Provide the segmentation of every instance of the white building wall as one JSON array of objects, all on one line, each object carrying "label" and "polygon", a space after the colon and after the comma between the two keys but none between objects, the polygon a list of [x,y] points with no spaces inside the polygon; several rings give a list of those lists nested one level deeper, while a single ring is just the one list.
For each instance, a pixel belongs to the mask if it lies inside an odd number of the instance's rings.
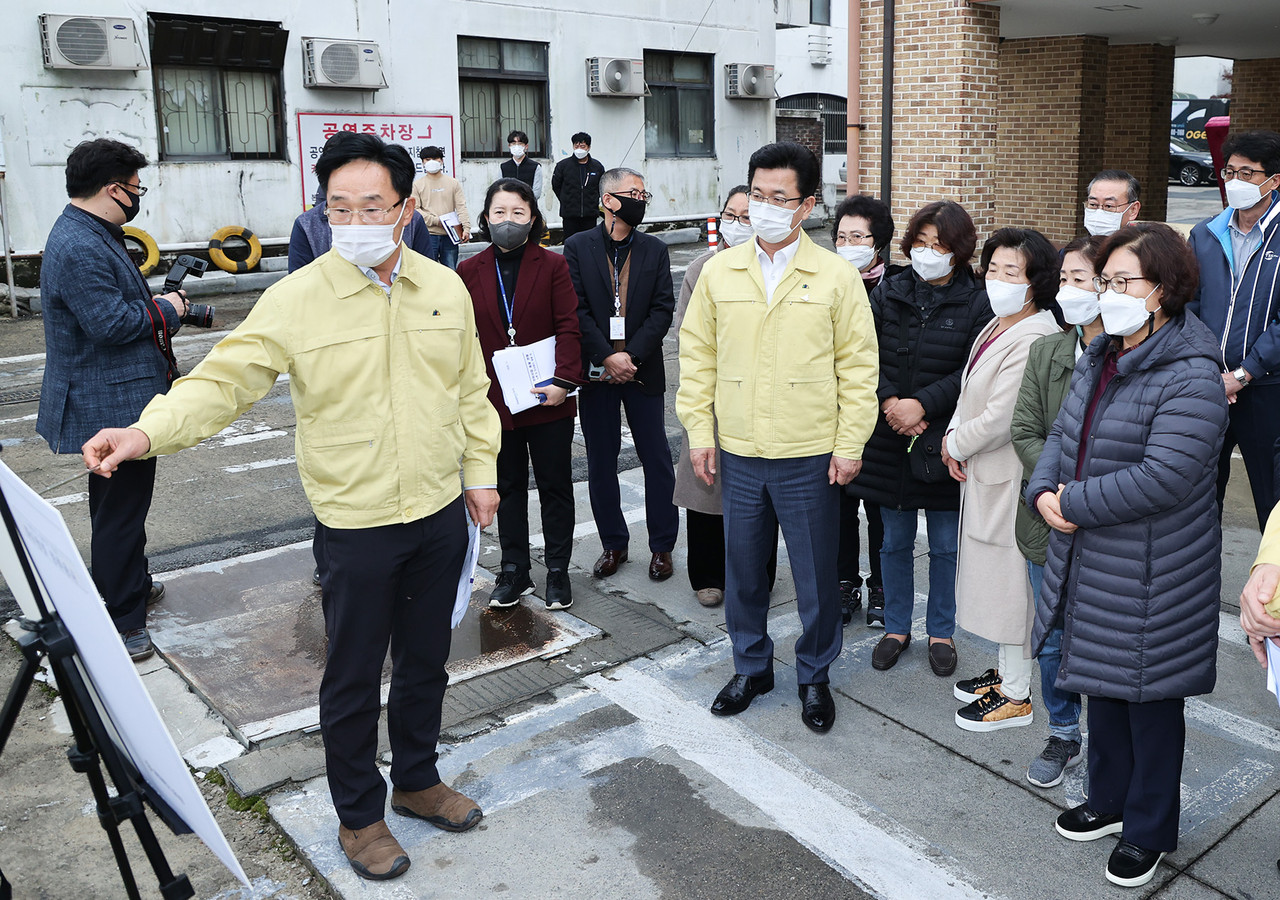
[{"label": "white building wall", "polygon": [[[780,98],[802,94],[818,93],[847,98],[849,0],[831,0],[831,24],[778,29],[775,77],[776,92]],[[832,185],[840,181],[839,169],[845,160],[844,154],[825,154],[823,160],[823,184]],[[830,64],[816,64],[810,50],[830,47]],[[795,21],[807,21],[808,3],[804,0],[792,0],[793,4],[803,3],[803,9],[797,5],[795,15],[804,15]]]},{"label": "white building wall", "polygon": [[[723,64],[774,62],[773,0],[719,0],[710,6],[678,0],[641,0],[622,9],[584,12],[585,4],[571,0],[296,0],[266,4],[252,0],[223,0],[215,8],[190,0],[151,4],[137,0],[7,0],[7,28],[0,32],[0,85],[0,109],[12,243],[18,255],[38,252],[65,201],[64,167],[67,154],[80,140],[105,136],[136,144],[152,163],[141,177],[150,190],[135,225],[151,233],[162,246],[205,241],[219,227],[243,224],[264,239],[286,238],[301,207],[297,113],[318,111],[453,115],[455,142],[460,142],[456,36],[464,35],[548,42],[551,132],[543,201],[549,220],[560,219],[550,187],[551,165],[572,151],[568,136],[581,129],[593,134],[593,155],[608,167],[625,165],[644,172],[654,199],[649,218],[697,217],[717,211],[724,189],[744,179],[750,153],[773,137],[773,103],[725,99]],[[152,71],[108,72],[43,68],[37,15],[41,13],[128,17],[135,21],[149,60],[147,11],[281,22],[290,33],[282,74],[287,159],[275,161],[160,162]],[[584,60],[589,56],[642,57],[645,49],[714,54],[715,158],[645,160],[642,99],[588,98]],[[389,88],[375,93],[304,88],[300,40],[303,36],[371,40],[379,43]],[[500,160],[461,161],[460,171],[474,214],[499,167]]]}]

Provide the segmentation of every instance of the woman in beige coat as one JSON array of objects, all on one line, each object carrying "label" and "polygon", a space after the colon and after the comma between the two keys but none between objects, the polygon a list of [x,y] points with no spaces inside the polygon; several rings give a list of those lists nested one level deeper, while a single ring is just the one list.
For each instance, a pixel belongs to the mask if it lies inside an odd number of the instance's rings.
[{"label": "woman in beige coat", "polygon": [[988,298],[995,317],[975,339],[962,380],[957,408],[944,441],[943,458],[953,478],[962,483],[956,589],[958,626],[1000,645],[998,665],[977,677],[956,682],[954,695],[968,704],[955,714],[957,726],[970,731],[986,731],[1031,724],[1033,718],[1030,690],[1033,663],[1028,649],[1035,604],[1024,560],[1015,540],[1015,518],[1023,487],[1023,468],[1011,441],[1010,425],[1031,344],[1041,337],[1061,331],[1053,313],[1060,269],[1056,251],[1043,235],[1030,229],[1006,228],[996,231],[983,247],[980,266],[985,275]]},{"label": "woman in beige coat", "polygon": [[[676,473],[673,504],[686,510],[686,539],[688,550],[687,568],[691,585],[699,602],[709,608],[723,603],[725,580],[725,551],[720,479],[709,485],[694,475],[690,459],[687,433],[684,433]],[[705,263],[719,250],[754,239],[749,216],[749,188],[744,184],[731,189],[721,214],[718,246],[694,259],[686,269],[674,316],[673,331],[678,335],[695,285]],[[776,546],[769,562],[768,574],[771,588],[776,574],[777,551]]]}]

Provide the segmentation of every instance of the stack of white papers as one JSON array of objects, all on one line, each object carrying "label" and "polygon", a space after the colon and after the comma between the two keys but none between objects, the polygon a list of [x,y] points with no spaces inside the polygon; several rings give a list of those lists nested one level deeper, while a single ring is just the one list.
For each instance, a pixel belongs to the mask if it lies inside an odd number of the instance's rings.
[{"label": "stack of white papers", "polygon": [[555,337],[553,336],[526,346],[506,347],[495,352],[492,359],[496,376],[502,391],[503,399],[512,415],[540,404],[538,396],[530,390],[550,380],[555,372]]}]

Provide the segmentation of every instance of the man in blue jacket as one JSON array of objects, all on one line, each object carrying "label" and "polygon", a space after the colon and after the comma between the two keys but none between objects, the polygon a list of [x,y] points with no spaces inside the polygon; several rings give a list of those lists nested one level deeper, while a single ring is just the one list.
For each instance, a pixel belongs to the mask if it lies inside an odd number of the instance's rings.
[{"label": "man in blue jacket", "polygon": [[[70,201],[51,230],[41,262],[41,294],[46,342],[46,361],[36,428],[56,454],[80,454],[82,445],[102,427],[124,427],[134,422],[153,396],[166,392],[177,373],[169,342],[188,306],[182,291],[155,297],[124,247],[122,226],[136,217],[147,189],[140,184],[139,172],[148,162],[136,148],[107,138],[79,143],[67,158],[66,183]],[[124,463],[113,479],[88,474],[92,577],[133,660],[148,658],[154,652],[145,626],[147,606],[163,596],[163,586],[152,580],[147,568],[145,522],[153,494],[155,459]]]},{"label": "man in blue jacket", "polygon": [[1220,516],[1230,471],[1232,451],[1238,446],[1247,471],[1260,527],[1265,527],[1268,514],[1280,498],[1275,462],[1280,432],[1280,304],[1280,170],[1280,134],[1264,130],[1231,135],[1223,145],[1224,178],[1228,207],[1220,214],[1196,225],[1189,238],[1199,264],[1201,284],[1190,308],[1218,337],[1224,384],[1230,406],[1230,422],[1219,463],[1218,496]]}]

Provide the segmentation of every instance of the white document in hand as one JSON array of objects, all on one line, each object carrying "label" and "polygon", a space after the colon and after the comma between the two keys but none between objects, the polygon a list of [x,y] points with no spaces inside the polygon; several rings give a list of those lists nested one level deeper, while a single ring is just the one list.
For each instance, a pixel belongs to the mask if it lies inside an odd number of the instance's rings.
[{"label": "white document in hand", "polygon": [[478,560],[480,541],[479,542],[480,529],[468,516],[468,548],[458,585],[451,621],[451,628],[457,628],[464,617],[469,606],[472,594],[474,578],[474,571]]},{"label": "white document in hand", "polygon": [[1277,680],[1280,667],[1280,648],[1270,639],[1266,639],[1264,643],[1268,663],[1267,670],[1267,689],[1276,696],[1280,702],[1280,684]]},{"label": "white document in hand", "polygon": [[460,244],[462,231],[460,219],[458,215],[455,211],[450,211],[442,214],[439,218],[440,223],[445,229],[447,235],[454,244]]},{"label": "white document in hand", "polygon": [[515,414],[539,404],[538,395],[530,392],[532,388],[552,378],[555,371],[555,336],[528,345],[502,348],[495,352],[492,359],[496,376],[502,391],[503,399],[511,413]]}]

